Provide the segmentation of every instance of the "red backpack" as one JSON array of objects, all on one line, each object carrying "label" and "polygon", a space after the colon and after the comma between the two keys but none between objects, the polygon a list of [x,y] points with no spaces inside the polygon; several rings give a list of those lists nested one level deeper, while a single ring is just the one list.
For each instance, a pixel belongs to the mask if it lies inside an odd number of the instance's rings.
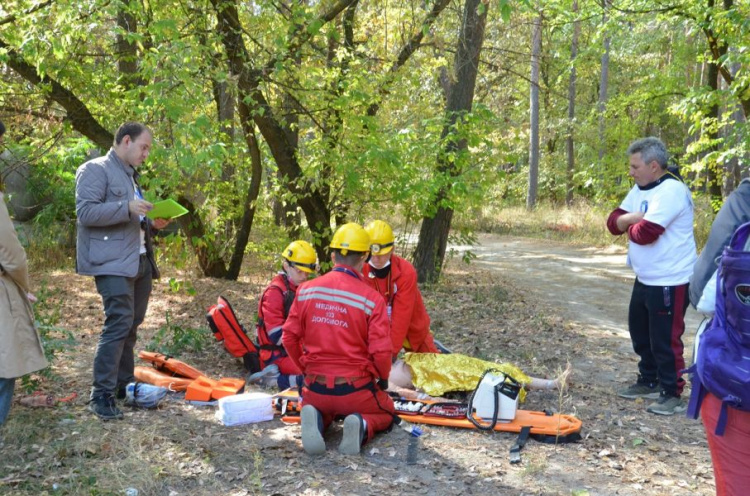
[{"label": "red backpack", "polygon": [[217,340],[223,342],[225,348],[232,356],[242,358],[246,370],[251,374],[258,372],[262,369],[258,346],[249,338],[244,328],[239,322],[229,302],[220,295],[216,304],[209,308],[206,315],[206,319]]}]

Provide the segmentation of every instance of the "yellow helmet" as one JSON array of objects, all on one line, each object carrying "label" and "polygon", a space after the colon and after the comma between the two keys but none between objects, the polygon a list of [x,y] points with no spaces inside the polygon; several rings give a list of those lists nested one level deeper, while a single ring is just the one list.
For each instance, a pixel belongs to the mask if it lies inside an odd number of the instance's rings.
[{"label": "yellow helmet", "polygon": [[384,255],[389,253],[393,248],[395,239],[391,226],[385,222],[380,220],[376,220],[369,223],[365,228],[371,239],[371,251],[373,255]]},{"label": "yellow helmet", "polygon": [[317,270],[317,258],[315,250],[307,241],[301,240],[297,240],[292,242],[286,247],[282,253],[282,257],[290,264],[296,267],[300,270],[311,274]]},{"label": "yellow helmet", "polygon": [[329,248],[340,250],[342,255],[346,255],[349,251],[365,253],[370,251],[370,237],[363,227],[356,223],[347,223],[338,228],[334,234]]}]

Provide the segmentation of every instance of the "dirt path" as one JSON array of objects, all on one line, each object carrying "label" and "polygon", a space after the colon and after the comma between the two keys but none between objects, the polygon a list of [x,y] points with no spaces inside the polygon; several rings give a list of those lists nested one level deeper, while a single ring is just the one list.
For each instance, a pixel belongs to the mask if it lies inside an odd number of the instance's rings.
[{"label": "dirt path", "polygon": [[[632,271],[626,264],[626,250],[614,245],[606,249],[577,247],[534,239],[484,235],[480,237],[480,245],[475,247],[456,247],[460,250],[470,249],[478,256],[476,263],[500,272],[520,286],[538,295],[542,300],[557,308],[566,320],[573,321],[629,339],[627,331],[627,312],[634,276]],[[690,307],[686,316],[686,336],[694,332],[702,318]]]}]

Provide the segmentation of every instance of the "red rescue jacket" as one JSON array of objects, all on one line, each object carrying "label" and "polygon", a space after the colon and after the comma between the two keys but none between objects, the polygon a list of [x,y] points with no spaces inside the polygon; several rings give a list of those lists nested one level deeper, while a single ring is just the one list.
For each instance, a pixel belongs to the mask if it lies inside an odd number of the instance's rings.
[{"label": "red rescue jacket", "polygon": [[261,348],[260,356],[264,367],[280,357],[287,355],[282,345],[282,327],[288,315],[290,305],[297,288],[291,280],[282,271],[274,277],[269,285],[262,294],[258,308],[258,318],[256,326],[258,341]]},{"label": "red rescue jacket", "polygon": [[332,376],[348,378],[370,376],[375,379],[388,378],[391,366],[391,341],[385,303],[375,290],[368,287],[351,267],[336,265],[332,271],[300,286],[283,329],[282,342],[289,356],[306,375]]},{"label": "red rescue jacket", "polygon": [[[430,333],[430,320],[417,284],[417,274],[412,264],[403,258],[393,254],[390,261],[391,269],[389,276],[383,279],[370,277],[370,264],[365,264],[363,271],[365,281],[380,294],[382,298],[391,309],[391,323],[392,355],[397,355],[404,345],[406,339],[411,350],[419,350],[425,341],[433,342]],[[428,351],[437,352],[437,348]]]}]

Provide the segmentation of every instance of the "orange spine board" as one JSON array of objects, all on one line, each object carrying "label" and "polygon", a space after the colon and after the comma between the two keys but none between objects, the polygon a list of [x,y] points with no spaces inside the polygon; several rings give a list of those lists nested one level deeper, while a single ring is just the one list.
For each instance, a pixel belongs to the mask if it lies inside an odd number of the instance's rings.
[{"label": "orange spine board", "polygon": [[158,386],[165,387],[173,391],[185,391],[192,380],[187,378],[171,376],[160,371],[152,367],[136,366],[134,369],[135,378],[139,381]]},{"label": "orange spine board", "polygon": [[[530,434],[534,434],[550,436],[566,436],[581,432],[582,424],[581,420],[571,415],[563,414],[555,414],[549,415],[541,411],[517,410],[514,420],[504,423],[498,422],[493,430],[498,431],[519,433],[523,427],[531,427]],[[407,422],[411,423],[460,428],[477,428],[465,417],[452,418],[433,415],[425,415],[417,413],[401,413],[397,412],[398,416]],[[286,410],[292,412],[300,410],[299,400],[301,399],[297,390],[291,388],[274,395],[274,407],[279,411],[280,400],[287,399],[290,403]],[[301,418],[297,415],[282,416],[282,421],[289,423],[299,423]],[[439,401],[426,400],[421,403],[427,404],[442,403]],[[478,418],[483,425],[489,423]],[[292,401],[295,405],[291,406]]]},{"label": "orange spine board", "polygon": [[[513,421],[505,423],[497,423],[494,429],[495,431],[519,433],[522,427],[527,426],[531,427],[530,433],[552,436],[566,436],[571,434],[580,433],[582,424],[580,420],[570,415],[556,414],[549,416],[543,412],[518,410],[516,417]],[[428,425],[461,428],[476,428],[467,418],[448,418],[432,416],[399,414],[400,418],[410,423],[424,424]],[[300,423],[300,415],[290,415],[282,417],[282,421],[289,423]]]},{"label": "orange spine board", "polygon": [[205,373],[183,362],[159,353],[144,351],[140,351],[138,356],[143,360],[151,363],[158,369],[167,372],[171,372],[180,376],[189,378],[190,379],[196,379],[201,376],[205,376]]},{"label": "orange spine board", "polygon": [[[519,433],[524,426],[531,427],[530,433],[552,436],[566,436],[571,434],[580,433],[582,425],[580,420],[570,415],[560,414],[547,415],[545,412],[537,411],[517,410],[514,420],[503,423],[498,422],[493,430],[498,431]],[[462,428],[476,428],[467,418],[448,418],[425,415],[410,415],[398,414],[403,419],[412,423]],[[481,419],[477,419],[482,423],[488,423]]]}]

